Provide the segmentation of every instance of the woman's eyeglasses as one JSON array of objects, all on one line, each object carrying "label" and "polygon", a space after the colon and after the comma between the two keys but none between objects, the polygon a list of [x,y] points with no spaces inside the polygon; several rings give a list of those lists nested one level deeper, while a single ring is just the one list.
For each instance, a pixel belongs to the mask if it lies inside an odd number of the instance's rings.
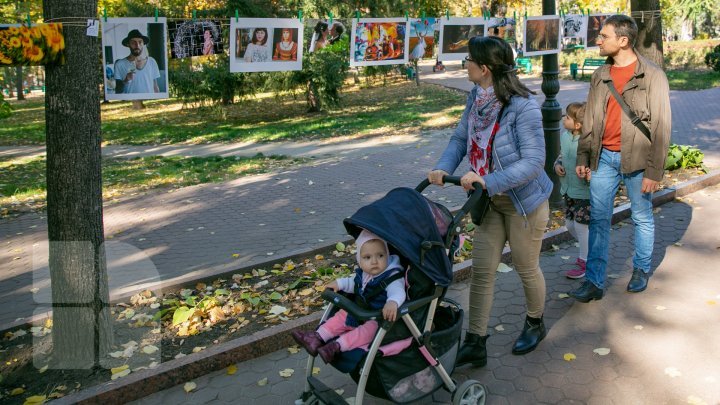
[{"label": "woman's eyeglasses", "polygon": [[467,62],[472,62],[476,63],[476,61],[469,56],[467,56],[463,59]]}]

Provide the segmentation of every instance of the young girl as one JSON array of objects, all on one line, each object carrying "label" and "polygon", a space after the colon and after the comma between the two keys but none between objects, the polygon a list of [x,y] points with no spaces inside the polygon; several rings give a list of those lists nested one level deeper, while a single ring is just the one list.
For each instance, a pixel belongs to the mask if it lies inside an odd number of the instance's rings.
[{"label": "young girl", "polygon": [[[396,321],[398,307],[403,304],[406,299],[402,269],[398,255],[390,255],[386,242],[370,231],[362,230],[356,241],[358,267],[354,276],[337,279],[329,283],[326,288],[355,294],[357,304],[368,309],[382,309],[385,320]],[[324,323],[315,331],[294,330],[291,334],[295,341],[302,346],[313,356],[320,355],[325,363],[331,363],[337,354],[368,345],[373,339],[378,328],[378,322],[373,320],[360,323],[345,311],[341,309]],[[383,284],[387,284],[387,289],[378,291]]]},{"label": "young girl", "polygon": [[[588,182],[574,175],[579,135],[582,131],[582,122],[585,111],[585,103],[574,102],[568,105],[563,122],[565,130],[561,135],[561,152],[554,164],[555,172],[560,176],[561,184],[561,191],[566,204],[566,226],[569,231],[579,242],[579,254],[574,267],[566,273],[566,277],[573,279],[584,277],[588,250],[588,227],[590,219],[590,191]],[[570,175],[566,175],[569,169]]]},{"label": "young girl", "polygon": [[247,46],[244,56],[245,62],[266,62],[270,60],[270,48],[267,44],[268,36],[267,28],[261,27],[253,30],[251,42]]}]

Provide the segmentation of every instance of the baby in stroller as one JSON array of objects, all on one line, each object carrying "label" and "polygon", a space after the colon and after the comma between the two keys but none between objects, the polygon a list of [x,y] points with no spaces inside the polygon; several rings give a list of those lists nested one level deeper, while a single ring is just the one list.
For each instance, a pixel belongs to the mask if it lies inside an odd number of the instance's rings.
[{"label": "baby in stroller", "polygon": [[[387,242],[368,230],[363,229],[356,241],[357,251],[356,255],[358,266],[354,276],[340,278],[329,283],[325,288],[355,294],[355,303],[366,309],[382,310],[384,319],[393,322],[397,317],[397,310],[405,301],[404,273],[398,255],[390,255]],[[297,330],[292,332],[293,339],[308,351],[310,355],[315,356],[319,354],[325,363],[331,363],[338,353],[368,346],[374,338],[379,326],[376,320],[359,321],[342,308],[314,331]]]},{"label": "baby in stroller", "polygon": [[[348,279],[330,285],[321,295],[328,303],[317,331],[292,333],[295,340],[309,350],[305,388],[295,404],[344,404],[349,403],[312,373],[316,352],[336,369],[349,375],[358,384],[353,403],[362,405],[365,393],[398,403],[408,403],[430,395],[443,387],[452,394],[454,404],[484,404],[486,389],[477,381],[469,379],[458,385],[450,376],[455,366],[462,328],[463,311],[459,305],[444,296],[453,278],[452,257],[459,241],[460,221],[486,194],[474,193],[454,217],[446,207],[426,199],[420,192],[431,183],[426,179],[415,189],[401,187],[390,191],[386,196],[361,208],[353,215],[343,221],[348,233],[357,239],[359,269],[351,284]],[[374,278],[383,278],[375,300],[368,298],[371,281],[363,286],[363,277],[373,277],[371,273],[378,273]],[[371,253],[388,257],[387,263],[377,264],[370,272],[366,268],[364,255]],[[363,326],[371,331],[358,347],[358,341],[342,343],[346,335],[358,332]],[[351,291],[366,294],[361,298],[352,298],[339,294],[335,290]],[[347,321],[348,317],[365,323],[360,327],[348,330]],[[445,176],[444,181],[459,185],[460,177]],[[334,332],[325,329],[330,321],[342,327]],[[403,294],[396,293],[394,285],[402,286]],[[355,348],[344,352],[352,344]]]}]

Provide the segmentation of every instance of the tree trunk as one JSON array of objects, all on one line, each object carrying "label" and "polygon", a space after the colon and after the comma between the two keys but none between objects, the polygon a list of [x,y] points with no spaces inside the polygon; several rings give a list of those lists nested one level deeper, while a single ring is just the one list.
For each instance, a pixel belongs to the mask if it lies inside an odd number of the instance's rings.
[{"label": "tree trunk", "polygon": [[312,80],[308,82],[306,96],[307,101],[308,105],[308,112],[317,112],[321,111],[321,102],[319,97],[317,91],[315,84]]},{"label": "tree trunk", "polygon": [[[66,64],[46,67],[47,205],[48,237],[50,243],[49,262],[53,308],[52,351],[52,367],[60,369],[78,369],[98,366],[112,344],[111,324],[107,305],[109,298],[104,246],[101,168],[99,82],[100,62],[95,52],[87,52],[100,46],[98,38],[86,35],[84,26],[65,26]],[[44,18],[49,19],[61,19],[76,16],[93,16],[97,14],[97,0],[66,1],[62,0],[45,0],[43,4]]]},{"label": "tree trunk", "polygon": [[22,66],[17,66],[16,69],[16,82],[17,100],[24,100],[25,98],[23,91],[23,70]]},{"label": "tree trunk", "polygon": [[656,10],[660,10],[660,0],[631,0],[631,12],[644,12],[644,17],[634,17],[635,21],[638,26],[638,37],[635,44],[637,52],[662,68],[664,66],[662,28],[661,19],[660,15],[654,15]]}]

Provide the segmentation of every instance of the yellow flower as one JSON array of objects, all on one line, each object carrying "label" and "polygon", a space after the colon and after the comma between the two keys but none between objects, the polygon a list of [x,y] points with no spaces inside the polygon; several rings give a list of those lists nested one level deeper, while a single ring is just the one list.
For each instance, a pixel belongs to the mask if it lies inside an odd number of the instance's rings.
[{"label": "yellow flower", "polygon": [[33,48],[25,49],[24,51],[24,55],[27,60],[34,62],[38,62],[42,60],[44,56],[43,50],[38,47],[31,47]]},{"label": "yellow flower", "polygon": [[10,37],[9,45],[13,48],[17,48],[21,46],[21,42],[19,38],[17,37],[12,37],[11,39]]},{"label": "yellow flower", "polygon": [[20,32],[24,37],[29,38],[31,34],[29,28],[22,26],[24,27],[20,27]]},{"label": "yellow flower", "polygon": [[12,60],[6,56],[4,54],[0,53],[0,64],[10,65],[12,64]]},{"label": "yellow flower", "polygon": [[30,29],[32,38],[37,39],[41,38],[42,37],[42,33],[40,29],[36,26],[35,26]]},{"label": "yellow flower", "polygon": [[18,27],[9,27],[7,31],[12,36],[17,35],[20,31]]},{"label": "yellow flower", "polygon": [[48,37],[52,35],[54,31],[53,27],[51,27],[55,25],[53,24],[43,24],[39,25],[40,32],[41,32],[43,36]]},{"label": "yellow flower", "polygon": [[65,44],[64,43],[64,37],[62,34],[56,33],[51,36],[47,38],[46,38],[48,45],[52,50],[53,53],[57,53],[64,49]]},{"label": "yellow flower", "polygon": [[33,47],[33,40],[28,37],[22,36],[20,40],[24,48],[28,48]]}]

